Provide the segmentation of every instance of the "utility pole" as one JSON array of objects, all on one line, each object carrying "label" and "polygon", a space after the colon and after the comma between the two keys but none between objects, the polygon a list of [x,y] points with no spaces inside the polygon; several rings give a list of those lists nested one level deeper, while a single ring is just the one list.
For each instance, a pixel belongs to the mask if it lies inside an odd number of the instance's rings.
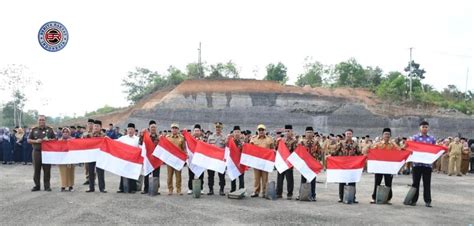
[{"label": "utility pole", "polygon": [[198,55],[198,66],[199,74],[199,78],[203,78],[204,77],[203,72],[201,60],[201,42],[199,42]]},{"label": "utility pole", "polygon": [[469,66],[467,69],[466,77],[466,81],[465,85],[466,83],[465,88],[465,100],[467,100],[467,86],[468,82],[469,70]]},{"label": "utility pole", "polygon": [[413,47],[408,48],[410,49],[410,53],[409,68],[409,99],[412,100],[412,51]]}]

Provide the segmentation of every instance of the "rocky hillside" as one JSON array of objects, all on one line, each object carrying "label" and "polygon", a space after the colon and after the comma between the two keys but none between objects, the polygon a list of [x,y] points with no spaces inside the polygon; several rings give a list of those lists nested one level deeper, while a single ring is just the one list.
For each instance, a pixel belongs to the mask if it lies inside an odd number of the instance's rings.
[{"label": "rocky hillside", "polygon": [[245,80],[188,80],[173,89],[156,92],[130,108],[98,117],[106,123],[112,122],[123,127],[128,122],[134,122],[139,128],[146,127],[149,120],[153,119],[159,121],[159,130],[168,129],[171,122],[179,122],[182,128],[191,128],[193,124],[199,123],[206,129],[212,129],[212,123],[219,120],[225,124],[225,131],[230,131],[234,125],[239,125],[244,129],[254,130],[259,123],[265,124],[269,130],[281,129],[286,123],[293,124],[297,132],[301,133],[306,126],[312,126],[322,133],[341,133],[348,128],[352,128],[357,136],[369,134],[373,136],[379,135],[383,127],[391,127],[394,135],[407,136],[417,132],[419,122],[424,119],[429,121],[432,126],[432,133],[438,137],[451,136],[460,133],[464,136],[474,137],[474,117],[467,116],[456,112],[442,111],[436,108],[428,108],[419,106],[407,107],[387,103],[374,96],[370,91],[358,89],[338,88],[334,89],[286,86],[271,81]]}]

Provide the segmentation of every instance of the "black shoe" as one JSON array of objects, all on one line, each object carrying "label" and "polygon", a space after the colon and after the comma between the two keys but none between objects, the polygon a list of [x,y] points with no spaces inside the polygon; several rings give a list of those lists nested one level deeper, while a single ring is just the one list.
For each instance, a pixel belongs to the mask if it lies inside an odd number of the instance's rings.
[{"label": "black shoe", "polygon": [[89,181],[87,181],[82,184],[84,185],[89,185]]},{"label": "black shoe", "polygon": [[61,192],[65,192],[66,191],[64,187],[61,187]]},{"label": "black shoe", "polygon": [[135,192],[137,191],[131,191],[128,193],[133,194],[137,193]]},{"label": "black shoe", "polygon": [[23,165],[27,165],[26,161],[25,163],[24,161]]},{"label": "black shoe", "polygon": [[340,199],[338,202],[338,203],[342,203],[344,201]]},{"label": "black shoe", "polygon": [[148,194],[148,191],[142,191],[141,194]]},{"label": "black shoe", "polygon": [[429,208],[433,207],[432,206],[430,202],[426,203],[425,202],[425,206]]},{"label": "black shoe", "polygon": [[359,202],[355,200],[353,202],[354,204],[358,204]]},{"label": "black shoe", "polygon": [[156,195],[161,195],[160,191],[159,193],[158,191]]},{"label": "black shoe", "polygon": [[44,190],[48,192],[51,192],[52,191],[51,188],[45,188]]},{"label": "black shoe", "polygon": [[72,192],[73,191],[74,191],[73,187],[69,187],[68,191]]},{"label": "black shoe", "polygon": [[220,196],[225,196],[225,194],[223,190],[220,190],[219,193]]},{"label": "black shoe", "polygon": [[299,201],[300,199],[299,195],[298,197],[297,195],[296,200]]},{"label": "black shoe", "polygon": [[209,195],[214,195],[214,194],[213,190],[211,190],[206,194]]},{"label": "black shoe", "polygon": [[255,198],[253,197],[258,197],[259,195],[260,194],[254,193],[249,197]]},{"label": "black shoe", "polygon": [[415,206],[416,206],[416,202],[412,202],[412,203],[405,204],[404,202],[404,205]]},{"label": "black shoe", "polygon": [[3,165],[4,163],[4,165],[8,163],[6,162],[2,162]]},{"label": "black shoe", "polygon": [[35,186],[35,188],[34,186],[31,190],[32,192],[39,191],[40,191],[40,188]]},{"label": "black shoe", "polygon": [[292,195],[287,195],[287,200],[292,200]]},{"label": "black shoe", "polygon": [[283,198],[282,195],[277,195],[276,198],[279,199]]},{"label": "black shoe", "polygon": [[100,190],[101,193],[106,193],[108,192],[104,190]]},{"label": "black shoe", "polygon": [[95,190],[93,188],[92,190],[90,189],[85,191],[86,193],[95,192]]},{"label": "black shoe", "polygon": [[124,193],[124,191],[120,190],[118,190],[117,193]]}]

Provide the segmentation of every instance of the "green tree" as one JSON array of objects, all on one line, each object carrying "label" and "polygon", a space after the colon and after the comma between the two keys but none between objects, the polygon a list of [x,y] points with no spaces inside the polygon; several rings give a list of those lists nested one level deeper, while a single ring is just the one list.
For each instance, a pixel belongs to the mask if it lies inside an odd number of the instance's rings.
[{"label": "green tree", "polygon": [[406,95],[406,80],[404,76],[400,73],[398,72],[391,72],[388,77],[388,78],[383,80],[376,90],[376,95],[382,98],[400,101],[404,99]]},{"label": "green tree", "polygon": [[358,63],[353,57],[348,60],[335,65],[334,73],[336,74],[336,86],[340,86],[361,87],[367,87],[367,77],[364,69],[361,64]]},{"label": "green tree", "polygon": [[370,67],[366,67],[365,72],[366,78],[368,83],[367,86],[368,87],[375,89],[382,81],[383,72],[381,68],[377,66],[378,67],[373,68],[369,66]]},{"label": "green tree", "polygon": [[187,76],[187,75],[177,68],[173,66],[170,66],[167,71],[168,73],[166,80],[167,78],[167,84],[171,86],[175,86],[178,85],[185,80],[186,80]]},{"label": "green tree", "polygon": [[156,71],[152,71],[148,69],[144,68],[136,67],[135,71],[131,71],[127,74],[126,78],[122,79],[122,86],[126,89],[124,91],[127,95],[127,99],[133,103],[137,102],[139,100],[148,93],[151,85],[163,81],[161,77]]},{"label": "green tree", "polygon": [[308,85],[312,87],[317,87],[322,86],[323,82],[322,78],[325,71],[324,66],[324,65],[317,61],[312,62],[311,63],[310,58],[306,57],[305,59],[304,72],[298,76],[297,80],[295,84],[298,86],[302,87],[306,85]]},{"label": "green tree", "polygon": [[199,65],[198,63],[190,63],[186,65],[186,74],[189,79],[203,79],[208,70],[207,66],[204,64]]},{"label": "green tree", "polygon": [[219,63],[210,66],[210,75],[206,78],[211,79],[215,79],[230,78],[234,79],[239,78],[239,71],[237,70],[237,66],[231,61],[226,62],[228,63]]},{"label": "green tree", "polygon": [[276,64],[276,65],[272,63],[268,65],[267,65],[266,69],[267,73],[265,77],[264,76],[264,80],[267,80],[276,81],[282,84],[286,84],[287,80],[288,82],[287,70],[286,66],[282,63],[280,62]]}]

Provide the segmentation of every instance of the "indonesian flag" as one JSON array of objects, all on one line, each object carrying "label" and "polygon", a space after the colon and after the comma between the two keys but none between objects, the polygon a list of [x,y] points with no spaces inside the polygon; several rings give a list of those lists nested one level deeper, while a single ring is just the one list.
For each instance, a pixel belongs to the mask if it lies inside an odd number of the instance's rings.
[{"label": "indonesian flag", "polygon": [[100,152],[100,149],[103,144],[103,138],[89,138],[85,139],[81,139],[59,140],[54,140],[42,142],[42,160],[43,164],[74,164],[91,162],[95,162],[97,157],[97,153]]},{"label": "indonesian flag", "polygon": [[190,134],[186,131],[184,129],[182,133],[185,139],[186,143],[186,148],[188,156],[187,162],[188,166],[189,169],[194,173],[195,177],[195,178],[199,178],[201,174],[205,171],[205,168],[192,164],[192,162],[196,147],[197,143],[197,140]]},{"label": "indonesian flag", "polygon": [[444,152],[448,150],[448,148],[443,146],[436,145],[417,142],[411,141],[407,141],[405,149],[413,152],[413,153],[407,160],[407,162],[414,162],[418,163],[431,164],[439,158]]},{"label": "indonesian flag", "polygon": [[228,142],[228,146],[225,149],[227,171],[227,173],[231,181],[237,178],[242,174],[245,172],[246,168],[245,166],[240,164],[241,156],[241,152],[235,143],[233,138],[229,138]]},{"label": "indonesian flag", "polygon": [[105,136],[102,148],[98,153],[96,161],[96,166],[100,168],[118,175],[124,177],[132,179],[138,180],[142,170],[143,158],[141,155],[141,149],[137,147],[134,147],[124,143],[113,140]]},{"label": "indonesian flag", "polygon": [[203,168],[212,170],[220,173],[224,173],[226,167],[225,158],[225,150],[214,145],[202,142],[203,141],[197,141],[195,152],[191,163]]},{"label": "indonesian flag", "polygon": [[148,175],[156,169],[160,167],[163,163],[160,159],[154,156],[153,157],[153,152],[155,149],[155,145],[150,137],[149,131],[145,131],[143,135],[142,154],[141,152],[143,159],[144,157],[143,167],[143,171],[144,175]]},{"label": "indonesian flag", "polygon": [[292,165],[288,160],[289,155],[290,157],[290,152],[285,144],[286,143],[282,140],[280,140],[278,144],[278,147],[276,152],[275,161],[275,167],[279,173],[282,173],[292,167]]},{"label": "indonesian flag", "polygon": [[240,163],[241,164],[257,169],[262,170],[268,172],[272,172],[274,167],[275,156],[275,152],[273,150],[256,146],[251,144],[244,144],[242,153]]},{"label": "indonesian flag", "polygon": [[165,137],[161,135],[159,143],[156,147],[153,153],[153,155],[157,157],[163,161],[166,164],[179,171],[183,168],[186,161],[187,157],[186,153],[182,152],[181,150]]},{"label": "indonesian flag", "polygon": [[397,174],[401,168],[405,163],[407,158],[410,156],[411,152],[409,151],[401,151],[396,149],[392,150],[378,149],[372,149],[368,151],[367,162],[367,170],[369,173],[388,174]]},{"label": "indonesian flag", "polygon": [[346,183],[350,183],[359,182],[361,177],[362,172],[365,164],[366,158],[365,156],[331,156],[327,158],[327,182]]},{"label": "indonesian flag", "polygon": [[288,157],[288,160],[294,167],[296,169],[309,181],[312,181],[316,176],[323,168],[323,166],[315,159],[310,155],[307,148],[303,146],[299,145],[298,146],[294,152]]}]

